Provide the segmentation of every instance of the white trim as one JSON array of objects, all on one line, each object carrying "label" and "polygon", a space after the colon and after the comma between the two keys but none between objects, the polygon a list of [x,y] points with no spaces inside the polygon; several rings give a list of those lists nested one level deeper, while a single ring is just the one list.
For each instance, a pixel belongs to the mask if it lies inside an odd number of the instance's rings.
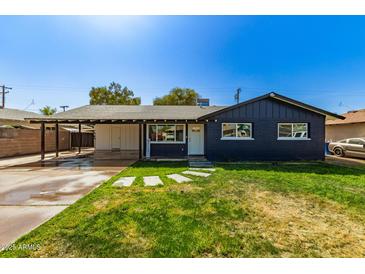
[{"label": "white trim", "polygon": [[148,159],[150,158],[150,154],[151,150],[150,142],[149,138],[146,138],[146,158]]},{"label": "white trim", "polygon": [[251,140],[255,140],[254,138],[248,137],[221,137],[220,141],[221,140],[235,140],[240,141]]},{"label": "white trim", "polygon": [[[305,140],[310,140],[312,139],[308,137],[309,132],[308,127],[308,123],[306,122],[280,122],[278,123],[277,124],[277,140],[284,140],[293,141],[298,140],[298,141],[302,140],[307,141]],[[307,137],[280,137],[279,134],[279,129],[280,125],[291,125],[292,131],[293,133],[293,125],[296,124],[305,124],[306,126],[306,133]]]},{"label": "white trim", "polygon": [[[221,140],[254,140],[254,138],[252,138],[252,123],[248,122],[222,122],[221,125]],[[249,125],[250,127],[250,136],[248,137],[237,137],[232,136],[228,137],[229,136],[225,137],[223,135],[223,125],[226,124],[232,124],[236,125],[236,136],[237,134],[237,126],[238,124],[242,124]]]},{"label": "white trim", "polygon": [[186,129],[185,124],[178,124],[168,123],[164,124],[158,123],[160,124],[155,123],[157,124],[146,124],[147,128],[146,129],[146,138],[148,141],[149,137],[149,126],[152,125],[157,125],[155,126],[164,125],[174,125],[175,127],[175,139],[176,137],[176,126],[178,125],[182,125],[183,127],[183,141],[150,141],[150,144],[185,144],[186,142],[186,137],[185,139],[186,133]]},{"label": "white trim", "polygon": [[278,137],[277,140],[281,140],[294,141],[304,141],[311,140],[311,138],[303,138],[287,137]]},{"label": "white trim", "polygon": [[323,112],[319,111],[309,107],[304,106],[288,100],[282,99],[284,98],[279,98],[274,94],[275,95],[271,95],[271,97],[277,100],[283,101],[284,102],[298,107],[304,109],[314,112],[318,114],[326,116],[336,118],[334,119],[338,119],[338,117],[333,116],[329,113],[327,114]]}]

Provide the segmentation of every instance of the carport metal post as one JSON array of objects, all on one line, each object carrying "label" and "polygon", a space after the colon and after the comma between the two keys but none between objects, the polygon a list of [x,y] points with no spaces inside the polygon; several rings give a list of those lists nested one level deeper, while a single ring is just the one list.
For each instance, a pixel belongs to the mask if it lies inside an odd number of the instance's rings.
[{"label": "carport metal post", "polygon": [[44,160],[45,156],[45,124],[43,121],[41,124],[41,160]]},{"label": "carport metal post", "polygon": [[82,141],[81,125],[81,123],[79,123],[79,124],[79,137],[78,135],[79,139],[79,143],[78,141],[79,145],[79,146],[78,150],[79,154],[81,153]]},{"label": "carport metal post", "polygon": [[56,157],[60,156],[59,155],[59,126],[58,122],[56,122],[55,127],[55,143],[56,153]]}]

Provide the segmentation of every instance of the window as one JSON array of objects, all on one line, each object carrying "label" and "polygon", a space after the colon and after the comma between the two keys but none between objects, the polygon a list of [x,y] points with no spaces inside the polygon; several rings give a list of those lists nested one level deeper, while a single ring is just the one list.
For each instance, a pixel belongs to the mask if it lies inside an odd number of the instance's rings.
[{"label": "window", "polygon": [[222,123],[222,138],[220,139],[226,140],[247,139],[252,139],[252,124],[250,123]]},{"label": "window", "polygon": [[365,140],[364,142],[362,139],[349,139],[348,142],[350,144],[359,145],[363,145],[365,144]]},{"label": "window", "polygon": [[185,125],[165,124],[161,124],[159,125],[148,125],[148,138],[150,139],[151,143],[184,143],[185,129]]},{"label": "window", "polygon": [[281,140],[294,140],[299,139],[305,140],[309,139],[308,136],[308,124],[306,123],[279,123],[278,126],[278,139]]}]

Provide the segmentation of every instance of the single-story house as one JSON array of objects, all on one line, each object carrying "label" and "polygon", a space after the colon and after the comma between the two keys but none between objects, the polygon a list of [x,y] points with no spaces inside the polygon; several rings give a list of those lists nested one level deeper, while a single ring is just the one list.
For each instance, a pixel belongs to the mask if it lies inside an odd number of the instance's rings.
[{"label": "single-story house", "polygon": [[89,105],[62,112],[46,118],[31,119],[31,123],[41,123],[43,128],[46,123],[64,123],[91,124],[95,125],[95,157],[106,158],[150,158],[167,157],[171,158],[201,156],[213,161],[260,160],[324,160],[325,126],[325,118],[344,119],[339,115],[323,110],[272,92],[256,98],[227,107],[219,106],[157,106],[105,105]]},{"label": "single-story house", "polygon": [[330,142],[333,141],[338,141],[343,139],[361,137],[365,137],[365,109],[358,110],[353,110],[341,115],[346,119],[334,119],[326,121],[326,141]]}]

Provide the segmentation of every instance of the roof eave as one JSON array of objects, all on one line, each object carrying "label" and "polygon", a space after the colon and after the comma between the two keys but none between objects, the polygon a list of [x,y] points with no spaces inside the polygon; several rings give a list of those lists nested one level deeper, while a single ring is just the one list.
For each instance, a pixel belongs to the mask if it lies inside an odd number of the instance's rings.
[{"label": "roof eave", "polygon": [[295,105],[302,108],[330,117],[339,119],[344,120],[345,118],[344,116],[321,109],[295,100],[272,92],[272,93],[269,94],[272,98],[283,101],[290,104]]},{"label": "roof eave", "polygon": [[343,120],[345,119],[345,117],[334,113],[329,112],[325,110],[312,106],[306,104],[287,97],[278,94],[273,92],[267,94],[245,101],[228,107],[199,117],[201,119],[206,119],[219,114],[248,104],[251,103],[268,98],[271,98],[285,102],[289,104],[294,105],[301,108],[306,109],[310,111],[318,113],[327,117],[330,117]]},{"label": "roof eave", "polygon": [[165,119],[161,118],[157,119],[114,119],[116,118],[110,119],[109,118],[103,119],[77,119],[57,118],[27,118],[27,120],[31,123],[58,123],[73,124],[77,123],[92,124],[97,124],[101,123],[104,124],[108,123],[112,124],[121,123],[142,123],[171,122],[169,123],[176,122],[182,123],[191,122],[189,123],[198,122],[206,122],[210,121],[207,119],[203,119],[199,118],[195,119]]}]

